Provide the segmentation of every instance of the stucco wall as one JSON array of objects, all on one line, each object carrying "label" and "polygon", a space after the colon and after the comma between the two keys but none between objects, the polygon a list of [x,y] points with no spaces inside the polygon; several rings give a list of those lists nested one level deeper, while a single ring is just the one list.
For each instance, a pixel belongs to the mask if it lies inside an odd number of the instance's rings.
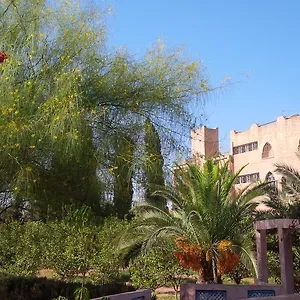
[{"label": "stucco wall", "polygon": [[[288,118],[286,117],[278,117],[276,121],[263,125],[253,124],[249,130],[241,132],[231,131],[230,133],[231,147],[231,153],[233,153],[233,147],[257,141],[258,143],[258,149],[253,151],[246,152],[233,155],[234,163],[234,171],[236,172],[244,165],[248,164],[241,174],[249,174],[258,172],[260,176],[260,180],[264,181],[268,172],[272,172],[276,181],[281,182],[281,175],[274,173],[274,163],[285,163],[299,169],[300,163],[296,155],[298,148],[300,137],[300,115],[294,115]],[[262,154],[263,148],[266,143],[269,143],[272,147],[273,157],[266,158],[262,159]],[[240,184],[241,188],[244,184]]]}]

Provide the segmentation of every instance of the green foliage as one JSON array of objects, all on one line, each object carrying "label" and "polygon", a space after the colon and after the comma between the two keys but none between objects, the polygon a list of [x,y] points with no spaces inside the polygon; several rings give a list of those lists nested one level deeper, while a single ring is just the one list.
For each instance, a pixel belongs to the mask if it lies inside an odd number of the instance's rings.
[{"label": "green foliage", "polygon": [[90,300],[90,295],[89,290],[85,287],[80,287],[82,288],[77,288],[74,293],[75,297],[75,300]]},{"label": "green foliage", "polygon": [[144,139],[145,143],[146,157],[146,163],[145,174],[146,180],[145,185],[146,191],[145,195],[148,202],[153,203],[156,205],[166,206],[165,200],[158,196],[152,195],[155,191],[163,186],[165,181],[164,179],[163,166],[164,162],[161,151],[161,144],[159,135],[153,124],[151,122],[149,118],[145,121],[145,137]]},{"label": "green foliage", "polygon": [[135,144],[133,140],[129,137],[123,136],[125,137],[120,137],[115,141],[114,146],[114,168],[113,166],[112,171],[114,178],[114,209],[118,217],[122,218],[129,213],[132,205],[133,187],[132,183],[133,171],[133,164]]},{"label": "green foliage", "polygon": [[36,275],[38,271],[43,265],[44,251],[44,247],[47,242],[48,233],[48,229],[46,225],[40,222],[32,222],[22,225],[16,222],[12,222],[7,224],[0,224],[0,257],[1,271],[20,276]]},{"label": "green foliage", "polygon": [[227,275],[236,283],[234,284],[240,284],[242,280],[243,279],[251,276],[251,272],[241,261],[234,270]]},{"label": "green foliage", "polygon": [[[0,186],[3,198],[14,208],[15,217],[37,218],[42,220],[62,218],[64,205],[72,204],[76,206],[89,205],[99,215],[105,215],[115,178],[111,171],[110,159],[115,150],[111,145],[125,136],[133,141],[130,152],[134,154],[134,160],[124,155],[122,163],[115,162],[122,175],[130,170],[125,178],[131,178],[132,170],[138,170],[138,165],[144,161],[145,151],[141,151],[143,144],[141,137],[146,119],[154,116],[157,129],[170,149],[178,148],[182,132],[189,132],[191,117],[187,106],[193,100],[210,91],[200,65],[185,58],[180,50],[168,51],[161,42],[157,44],[138,60],[126,52],[107,53],[106,48],[105,20],[106,16],[105,8],[97,7],[88,10],[74,1],[61,0],[54,3],[43,0],[2,0],[0,4],[0,51],[4,51],[8,57],[0,66]],[[130,180],[127,181],[126,209],[117,213],[123,216],[129,207],[131,188]],[[120,198],[116,199],[118,209],[123,209],[119,202]],[[115,197],[124,197],[118,191]],[[126,186],[124,181],[119,185]]]},{"label": "green foliage", "polygon": [[84,287],[87,280],[87,274],[89,274],[89,280],[96,284],[105,284],[118,279],[120,266],[122,265],[122,256],[113,245],[113,241],[120,232],[126,228],[127,223],[114,218],[105,220],[103,224],[97,224],[97,220],[93,215],[90,208],[84,207],[79,210],[71,211],[67,215],[62,222],[52,222],[47,224],[32,221],[24,224],[13,222],[6,224],[0,224],[0,270],[9,274],[29,276],[30,275],[36,275],[40,269],[47,268],[52,269],[56,277],[67,282],[73,282],[80,279]]},{"label": "green foliage", "polygon": [[121,261],[120,255],[110,244],[114,238],[125,224],[115,219],[108,220],[100,227],[95,224],[95,220],[92,215],[91,210],[85,207],[70,214],[63,222],[51,223],[52,231],[50,234],[47,246],[45,250],[46,262],[46,266],[54,271],[61,280],[73,281],[80,276],[84,286],[88,272],[92,281],[99,284],[110,282],[114,279],[118,278]]},{"label": "green foliage", "polygon": [[[75,300],[75,290],[81,288],[81,283],[68,283],[51,279],[32,277],[19,277],[1,276],[0,281],[0,287],[1,299],[10,300],[52,300],[60,296],[62,300],[64,299]],[[110,284],[102,285],[92,285],[91,283],[87,283],[86,288],[89,290],[91,298],[95,298],[132,291],[135,289],[119,282],[111,282]]]},{"label": "green foliage", "polygon": [[177,294],[180,284],[184,281],[183,277],[188,274],[188,271],[182,268],[179,264],[173,253],[172,249],[169,244],[163,248],[157,247],[142,254],[137,257],[131,264],[129,268],[133,285],[139,289],[142,288],[151,288],[153,291],[157,288],[163,286],[172,286]]}]

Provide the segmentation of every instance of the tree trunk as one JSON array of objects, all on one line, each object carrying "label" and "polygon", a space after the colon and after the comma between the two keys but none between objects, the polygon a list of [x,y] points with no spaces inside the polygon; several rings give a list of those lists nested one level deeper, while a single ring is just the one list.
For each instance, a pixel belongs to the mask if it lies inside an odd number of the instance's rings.
[{"label": "tree trunk", "polygon": [[205,281],[205,277],[204,273],[205,273],[203,268],[201,268],[198,273],[198,277],[197,282],[199,284],[206,284],[207,282]]}]

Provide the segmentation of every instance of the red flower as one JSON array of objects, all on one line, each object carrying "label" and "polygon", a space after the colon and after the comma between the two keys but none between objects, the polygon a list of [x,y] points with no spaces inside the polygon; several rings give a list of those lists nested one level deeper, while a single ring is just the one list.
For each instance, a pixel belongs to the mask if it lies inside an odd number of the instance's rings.
[{"label": "red flower", "polygon": [[0,63],[3,63],[6,58],[7,60],[7,56],[5,52],[0,52]]}]

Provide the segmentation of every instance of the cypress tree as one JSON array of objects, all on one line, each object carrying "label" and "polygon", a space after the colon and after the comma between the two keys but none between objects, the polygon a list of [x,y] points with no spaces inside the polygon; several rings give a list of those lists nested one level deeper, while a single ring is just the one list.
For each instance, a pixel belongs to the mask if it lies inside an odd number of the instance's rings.
[{"label": "cypress tree", "polygon": [[160,206],[165,207],[165,201],[158,196],[153,195],[154,192],[161,187],[164,186],[165,181],[164,180],[163,166],[164,162],[163,157],[161,153],[161,143],[159,135],[156,129],[148,117],[145,122],[145,136],[144,140],[145,144],[146,159],[145,176],[145,197],[147,201]]}]

